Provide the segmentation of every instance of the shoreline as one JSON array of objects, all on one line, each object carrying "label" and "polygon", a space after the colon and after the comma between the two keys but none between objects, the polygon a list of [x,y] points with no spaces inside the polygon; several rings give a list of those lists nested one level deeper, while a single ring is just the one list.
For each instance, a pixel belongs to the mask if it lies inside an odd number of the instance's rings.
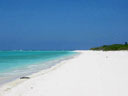
[{"label": "shoreline", "polygon": [[25,76],[25,77],[29,77],[31,79],[23,79],[17,78],[10,81],[4,84],[0,85],[0,96],[6,93],[6,91],[7,91],[15,87],[20,84],[21,84],[26,81],[32,79],[33,79],[39,76],[47,74],[52,71],[53,71],[57,68],[61,66],[66,62],[67,62],[72,59],[78,56],[79,54],[80,56],[80,52],[76,51],[73,52],[78,52],[76,54],[72,54],[68,56],[65,56],[65,58],[62,58],[64,59],[57,62],[57,63],[49,68],[41,70],[37,72],[35,72]]},{"label": "shoreline", "polygon": [[[128,55],[128,51],[106,51],[99,51],[79,50],[74,51],[76,52],[80,52],[80,54],[75,56],[74,57],[74,58],[68,60],[64,60],[63,62],[57,64],[45,73],[44,71],[34,74],[33,74],[31,78],[26,80],[22,80],[20,79],[16,84],[16,82],[11,85],[7,84],[6,89],[5,87],[1,90],[0,91],[0,96],[128,96],[128,91],[127,93],[128,87],[128,81],[127,83],[128,77],[128,58],[127,60]],[[22,81],[24,82],[19,82]]]},{"label": "shoreline", "polygon": [[[17,52],[9,51],[7,52],[3,51],[1,55],[2,59],[1,57],[0,62],[1,60],[0,65],[1,66],[0,69],[1,69],[0,72],[0,86],[12,81],[16,80],[18,78],[30,75],[34,73],[36,73],[40,71],[51,67],[52,66],[53,66],[62,60],[76,53],[72,52],[73,51],[15,51]],[[3,53],[8,54],[7,56],[3,56],[2,58],[2,55]],[[55,53],[55,57],[54,55]],[[11,60],[10,58],[11,56]]]},{"label": "shoreline", "polygon": [[[9,75],[8,78],[6,75],[4,80],[4,78],[0,78],[1,82],[0,81],[0,86],[1,86],[7,83],[17,80],[19,78],[29,76],[33,74],[37,73],[43,70],[49,69],[50,67],[54,66],[58,63],[59,63],[64,60],[69,58],[78,53],[74,53],[72,52],[74,51],[69,51],[73,53],[70,54],[66,54],[65,56],[65,54],[61,56],[52,58],[53,59],[50,58],[49,60],[38,63],[40,62],[37,62],[37,64],[38,66],[36,70],[25,72],[23,73],[25,74],[20,73],[20,74]],[[50,66],[44,67],[46,68],[42,67],[43,64],[48,65],[50,64]],[[22,69],[20,68],[16,70],[23,70],[23,67]],[[35,62],[34,66],[36,64]],[[27,71],[26,68],[25,71]]]}]

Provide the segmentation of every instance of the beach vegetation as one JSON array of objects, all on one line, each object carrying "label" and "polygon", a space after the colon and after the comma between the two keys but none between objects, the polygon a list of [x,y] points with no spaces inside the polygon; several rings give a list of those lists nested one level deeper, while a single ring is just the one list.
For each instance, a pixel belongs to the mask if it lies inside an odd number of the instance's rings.
[{"label": "beach vegetation", "polygon": [[126,41],[125,44],[115,44],[109,45],[105,45],[98,47],[92,48],[89,50],[100,50],[107,51],[111,51],[116,50],[114,51],[119,50],[128,50],[128,43]]}]

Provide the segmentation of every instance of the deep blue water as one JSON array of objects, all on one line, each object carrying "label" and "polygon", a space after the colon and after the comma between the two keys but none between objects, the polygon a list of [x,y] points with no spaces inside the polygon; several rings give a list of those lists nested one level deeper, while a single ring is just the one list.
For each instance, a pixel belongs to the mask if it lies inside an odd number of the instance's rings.
[{"label": "deep blue water", "polygon": [[48,68],[54,65],[61,60],[62,60],[69,56],[73,54],[75,54],[75,52],[67,51],[0,51],[0,83],[8,80],[5,80],[10,78],[10,79],[22,76],[35,72],[40,71],[40,70]]}]

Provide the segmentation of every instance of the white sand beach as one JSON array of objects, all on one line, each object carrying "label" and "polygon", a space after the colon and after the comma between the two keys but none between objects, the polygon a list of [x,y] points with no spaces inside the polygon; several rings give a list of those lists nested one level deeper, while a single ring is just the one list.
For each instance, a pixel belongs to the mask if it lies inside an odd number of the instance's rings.
[{"label": "white sand beach", "polygon": [[48,70],[37,73],[31,76],[30,75],[30,79],[24,80],[19,79],[10,83],[6,84],[0,88],[0,96],[128,96],[128,51],[110,51],[106,52],[100,51],[76,51],[81,53],[80,54],[80,55],[74,57],[74,58],[64,61],[59,64],[55,66],[49,71]]}]

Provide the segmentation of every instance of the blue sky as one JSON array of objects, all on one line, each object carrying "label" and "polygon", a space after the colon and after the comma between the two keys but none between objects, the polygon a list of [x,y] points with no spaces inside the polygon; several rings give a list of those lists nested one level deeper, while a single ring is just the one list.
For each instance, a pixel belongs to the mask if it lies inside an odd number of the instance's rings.
[{"label": "blue sky", "polygon": [[89,48],[107,44],[119,43],[123,43],[128,40],[128,0],[0,0],[0,49],[2,50],[25,49],[41,50],[60,49],[87,49]]}]

